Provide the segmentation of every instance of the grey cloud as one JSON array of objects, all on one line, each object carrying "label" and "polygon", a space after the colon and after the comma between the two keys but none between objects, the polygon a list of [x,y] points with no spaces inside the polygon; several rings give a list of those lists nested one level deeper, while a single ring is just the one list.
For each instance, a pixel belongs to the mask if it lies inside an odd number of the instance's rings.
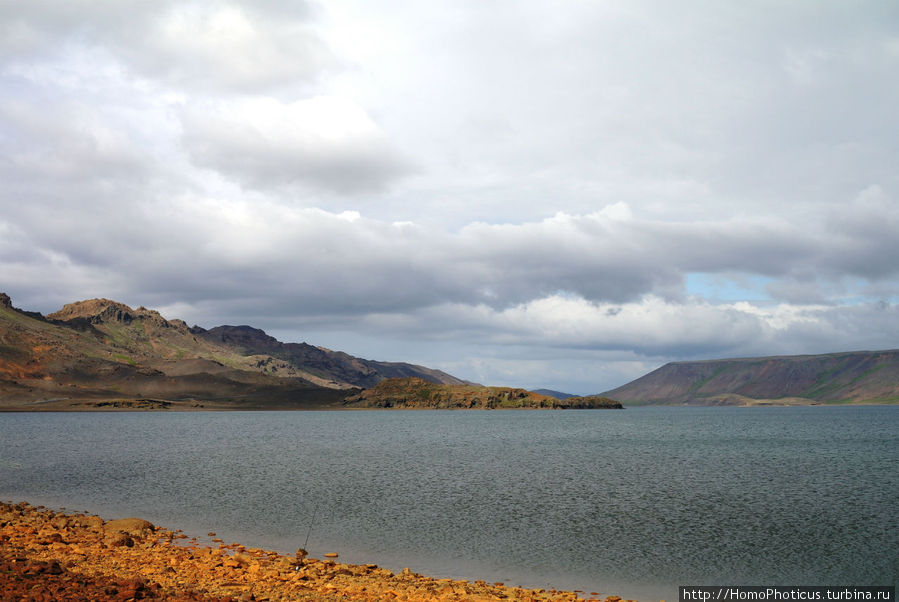
[{"label": "grey cloud", "polygon": [[[545,214],[546,205],[586,214],[594,206],[622,200],[674,219],[718,218],[744,212],[798,215],[823,204],[841,202],[867,183],[899,184],[893,164],[896,133],[891,107],[899,103],[896,56],[889,47],[896,10],[882,2],[867,2],[865,6],[795,2],[775,15],[757,5],[710,5],[703,3],[630,2],[628,6],[588,5],[545,13],[543,4],[525,4],[511,14],[488,11],[468,21],[452,18],[433,40],[414,39],[415,47],[440,67],[414,73],[423,86],[413,91],[430,101],[401,114],[422,133],[420,143],[440,141],[433,153],[454,163],[453,176],[476,186],[484,172],[500,181],[526,219]],[[506,218],[504,204],[480,209],[495,198],[493,188],[454,203],[493,221]],[[447,98],[464,108],[436,121],[429,108]],[[505,135],[459,126],[466,123],[500,121],[508,125]],[[465,46],[448,57],[441,49],[451,35],[464,36]],[[668,190],[685,181],[706,194],[698,199],[692,190]]]},{"label": "grey cloud", "polygon": [[826,239],[822,238],[822,244],[827,250],[819,269],[847,273],[872,280],[878,280],[899,274],[899,235],[899,201],[879,186],[873,185],[864,189],[851,201],[833,210],[826,220],[829,235]]},{"label": "grey cloud", "polygon": [[411,312],[401,323],[386,317],[382,320],[374,318],[359,323],[357,328],[374,336],[401,336],[438,342],[448,338],[489,348],[538,348],[564,350],[582,358],[587,352],[632,353],[644,358],[693,359],[830,352],[857,349],[882,349],[895,347],[895,321],[899,316],[899,305],[883,302],[836,306],[754,306],[737,304],[717,306],[702,302],[667,303],[651,298],[627,305],[614,315],[606,314],[606,305],[591,305],[576,300],[548,299],[503,311],[453,304]]},{"label": "grey cloud", "polygon": [[114,111],[101,111],[89,104],[77,101],[60,101],[48,102],[41,99],[27,103],[17,100],[0,101],[0,126],[5,134],[0,140],[0,150],[6,160],[0,163],[0,169],[8,182],[21,182],[33,190],[49,182],[88,185],[114,180],[134,183],[147,175],[147,163],[152,161],[140,144],[131,137],[133,132]]},{"label": "grey cloud", "polygon": [[[819,232],[815,246],[808,230],[785,227],[754,229],[738,220],[704,224],[700,238],[695,224],[657,224],[635,220],[613,220],[597,216],[560,216],[538,223],[501,226],[474,225],[455,234],[416,225],[402,226],[356,216],[259,204],[212,202],[182,205],[167,212],[153,204],[95,205],[105,213],[67,208],[49,222],[39,213],[23,211],[15,225],[30,234],[36,247],[50,249],[84,266],[121,274],[135,291],[169,290],[188,303],[210,298],[244,297],[246,290],[260,291],[269,303],[300,307],[307,313],[362,315],[369,312],[399,312],[448,303],[488,306],[500,310],[562,292],[596,302],[626,303],[654,294],[677,301],[669,294],[690,271],[732,271],[751,274],[773,274],[776,279],[770,290],[799,299],[785,287],[804,272],[814,275],[809,286],[847,278],[866,278],[866,273],[849,269],[822,274],[815,262],[831,257],[826,230]],[[870,250],[861,242],[856,246],[861,255],[853,261],[844,256],[842,266],[862,265]],[[777,270],[772,267],[771,248],[781,260]],[[844,254],[852,253],[852,245],[843,245]],[[697,240],[714,241],[696,248]]]},{"label": "grey cloud", "polygon": [[[568,350],[580,357],[597,349],[652,358],[830,350],[855,346],[889,346],[899,272],[899,173],[896,168],[899,45],[893,29],[899,7],[875,0],[852,6],[801,0],[775,13],[753,4],[636,2],[572,5],[547,11],[545,4],[344,4],[214,1],[123,3],[0,0],[0,180],[0,262],[3,285],[20,306],[50,311],[75,298],[105,296],[133,303],[185,309],[187,319],[244,322],[371,333],[401,349],[394,336],[431,341],[479,341],[470,356],[494,361],[517,344],[538,354]],[[695,272],[765,281],[774,304],[716,306],[691,296],[684,283]]]},{"label": "grey cloud", "polygon": [[411,172],[411,166],[391,145],[384,134],[361,109],[338,99],[314,98],[289,104],[282,104],[268,100],[244,101],[235,107],[225,107],[219,111],[209,107],[195,106],[182,111],[183,141],[192,159],[197,165],[219,171],[224,177],[233,178],[249,187],[267,190],[293,186],[329,191],[343,194],[384,190],[394,180]]}]

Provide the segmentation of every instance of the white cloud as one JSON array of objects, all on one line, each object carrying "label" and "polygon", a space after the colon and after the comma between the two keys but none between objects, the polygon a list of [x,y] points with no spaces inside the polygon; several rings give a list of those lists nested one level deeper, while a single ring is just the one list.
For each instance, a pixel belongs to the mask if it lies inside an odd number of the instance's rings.
[{"label": "white cloud", "polygon": [[408,166],[391,146],[384,134],[360,107],[344,98],[320,96],[285,104],[271,98],[245,98],[227,103],[197,104],[186,107],[182,112],[185,145],[192,158],[198,165],[218,170],[222,175],[260,189],[275,188],[286,185],[305,185],[320,189],[346,193],[383,188],[392,180],[408,171]]},{"label": "white cloud", "polygon": [[295,80],[306,81],[315,79],[329,58],[327,50],[301,21],[272,18],[252,11],[252,4],[207,4],[192,3],[173,5],[164,18],[158,20],[146,34],[147,53],[142,56],[132,55],[132,60],[149,71],[161,72],[179,86],[194,87],[198,82],[210,86],[244,90],[282,86]]},{"label": "white cloud", "polygon": [[58,59],[74,48],[104,48],[133,74],[196,93],[224,93],[268,90],[272,92],[303,88],[310,85],[326,70],[337,66],[337,61],[309,24],[312,14],[305,2],[286,3],[282,6],[257,2],[199,0],[176,2],[170,0],[134,5],[73,1],[35,0],[27,3],[5,2],[1,7],[3,40],[0,51],[15,62],[28,62]]}]

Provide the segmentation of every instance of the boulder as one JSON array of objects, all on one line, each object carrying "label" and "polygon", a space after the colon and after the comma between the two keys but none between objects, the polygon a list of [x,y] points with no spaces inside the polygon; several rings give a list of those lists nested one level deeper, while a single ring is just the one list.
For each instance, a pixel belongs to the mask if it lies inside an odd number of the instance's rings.
[{"label": "boulder", "polygon": [[122,532],[117,532],[107,535],[104,541],[108,547],[134,547],[134,541],[132,537]]},{"label": "boulder", "polygon": [[148,521],[137,518],[126,518],[109,521],[104,524],[104,530],[109,534],[121,533],[140,538],[145,536],[155,530],[154,525]]}]

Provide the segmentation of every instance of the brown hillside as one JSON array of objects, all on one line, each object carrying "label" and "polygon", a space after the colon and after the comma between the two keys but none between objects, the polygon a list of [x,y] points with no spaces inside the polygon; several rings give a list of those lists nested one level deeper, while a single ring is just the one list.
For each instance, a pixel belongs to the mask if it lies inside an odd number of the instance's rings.
[{"label": "brown hillside", "polygon": [[466,382],[444,372],[412,364],[373,361],[355,357],[345,353],[303,343],[283,343],[261,330],[248,326],[220,326],[199,333],[200,337],[213,342],[225,344],[248,355],[267,355],[295,366],[302,366],[306,378],[317,376],[331,383],[344,383],[354,387],[370,387],[387,378],[408,376],[422,378],[428,381],[443,384],[466,384]]},{"label": "brown hillside", "polygon": [[816,355],[768,357],[670,363],[630,383],[605,393],[630,404],[750,405],[760,403],[899,403],[899,350],[853,352]]},{"label": "brown hillside", "polygon": [[409,364],[384,364],[303,344],[284,344],[260,330],[248,327],[190,328],[181,320],[166,320],[159,312],[141,307],[136,309],[109,299],[95,299],[71,303],[47,316],[16,309],[7,295],[0,293],[0,409],[15,407],[22,409],[66,409],[93,400],[154,399],[193,403],[208,402],[229,407],[290,407],[329,406],[345,397],[348,390],[375,383],[399,371],[441,381],[462,382],[444,373]]}]

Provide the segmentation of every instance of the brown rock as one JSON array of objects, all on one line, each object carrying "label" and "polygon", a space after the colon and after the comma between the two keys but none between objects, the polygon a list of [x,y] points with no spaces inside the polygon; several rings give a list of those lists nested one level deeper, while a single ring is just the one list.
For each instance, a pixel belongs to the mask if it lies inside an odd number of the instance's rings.
[{"label": "brown rock", "polygon": [[155,530],[154,525],[148,521],[137,518],[125,518],[116,520],[109,521],[104,524],[104,529],[109,533],[121,532],[130,535],[138,537],[143,537]]},{"label": "brown rock", "polygon": [[66,528],[68,525],[68,519],[64,516],[59,516],[50,521],[51,525],[60,530]]},{"label": "brown rock", "polygon": [[[130,527],[112,520],[104,530],[91,530],[73,515],[67,515],[68,524],[63,535],[68,544],[56,542],[41,546],[35,544],[57,532],[51,524],[59,515],[26,506],[0,503],[0,600],[90,600],[100,602],[121,602],[132,599],[167,600],[171,602],[235,602],[236,598],[267,600],[356,600],[362,602],[377,600],[487,600],[548,601],[577,600],[576,593],[512,588],[480,581],[476,583],[424,577],[407,569],[396,575],[375,565],[352,565],[306,558],[305,550],[298,550],[296,558],[253,548],[245,550],[239,545],[220,549],[201,545],[179,546],[164,540],[167,532],[158,531],[156,537],[146,537],[138,545],[132,535],[120,529]],[[133,545],[108,546],[106,541],[132,539]],[[137,524],[137,533],[148,533],[152,529],[143,521]]]},{"label": "brown rock", "polygon": [[110,547],[134,547],[134,541],[132,537],[123,532],[117,532],[111,534],[105,538],[104,542]]}]

